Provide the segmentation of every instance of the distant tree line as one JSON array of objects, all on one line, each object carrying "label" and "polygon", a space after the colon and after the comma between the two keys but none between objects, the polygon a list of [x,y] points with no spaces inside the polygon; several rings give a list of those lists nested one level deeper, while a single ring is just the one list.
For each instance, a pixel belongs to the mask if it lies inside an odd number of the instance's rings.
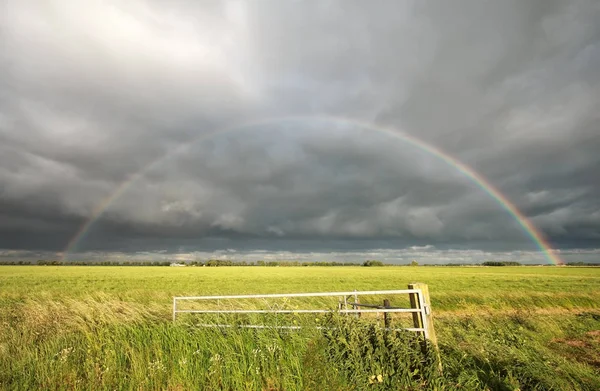
[{"label": "distant tree line", "polygon": [[169,261],[71,261],[49,260],[38,260],[34,263],[37,265],[56,266],[169,266],[173,263]]},{"label": "distant tree line", "polygon": [[[300,266],[309,267],[361,266],[366,267],[389,266],[421,266],[432,267],[451,266],[455,267],[466,266],[522,266],[521,263],[513,261],[488,261],[481,263],[457,263],[435,264],[426,264],[420,265],[415,261],[405,264],[387,264],[378,260],[367,260],[362,263],[348,262],[335,262],[317,261],[311,262],[289,261],[267,261],[261,260],[254,262],[215,259],[210,259],[206,261],[192,261],[181,263],[181,265],[190,266],[227,267],[243,266],[294,267]],[[168,266],[178,263],[173,261],[78,261],[44,260],[30,261],[26,260],[0,260],[0,265],[30,265],[53,266]],[[569,262],[565,266],[578,266],[599,267],[600,263],[582,262]],[[553,266],[551,265],[541,264],[540,266]]]},{"label": "distant tree line", "polygon": [[384,266],[384,264],[382,261],[374,260],[368,260],[363,263],[363,266],[368,267],[380,266]]},{"label": "distant tree line", "polygon": [[480,264],[483,266],[521,266],[521,263],[513,261],[487,261]]},{"label": "distant tree line", "polygon": [[[172,261],[72,261],[50,260],[25,261],[23,260],[0,260],[0,265],[29,265],[52,266],[170,266],[173,264],[179,264],[189,266],[204,266],[213,267],[236,266],[267,266],[271,267],[280,266],[284,267],[301,266],[311,267],[314,266],[320,267],[343,266],[362,266],[358,263],[348,262],[324,262],[319,261],[311,262],[287,261],[266,261],[260,260],[256,262],[239,261],[216,259],[212,259],[205,261],[193,261],[180,263]],[[363,265],[367,267],[373,265]]]}]

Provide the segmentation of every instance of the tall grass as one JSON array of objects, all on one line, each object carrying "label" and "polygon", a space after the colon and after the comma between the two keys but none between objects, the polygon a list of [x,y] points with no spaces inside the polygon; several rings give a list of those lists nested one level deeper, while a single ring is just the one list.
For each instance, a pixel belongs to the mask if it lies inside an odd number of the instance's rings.
[{"label": "tall grass", "polygon": [[[600,383],[600,310],[600,273],[593,269],[539,268],[541,274],[536,278],[536,268],[507,268],[502,272],[485,268],[454,268],[459,278],[444,268],[386,268],[388,273],[368,271],[356,273],[356,268],[336,268],[325,273],[304,268],[252,268],[252,274],[201,269],[135,268],[85,268],[7,267],[0,270],[0,389],[97,390],[189,390],[389,390],[394,389],[481,390],[597,390]],[[383,330],[377,322],[346,317],[321,318],[322,328],[306,327],[300,330],[225,328],[198,328],[193,317],[170,322],[171,295],[186,294],[235,293],[403,288],[406,281],[429,282],[443,367],[440,375],[433,355],[423,355],[412,333],[394,333]]]}]

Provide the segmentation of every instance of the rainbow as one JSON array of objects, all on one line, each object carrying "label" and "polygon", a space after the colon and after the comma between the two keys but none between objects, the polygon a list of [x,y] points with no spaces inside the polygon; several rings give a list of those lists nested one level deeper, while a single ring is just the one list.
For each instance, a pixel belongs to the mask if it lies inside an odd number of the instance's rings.
[{"label": "rainbow", "polygon": [[248,130],[261,125],[268,125],[285,122],[321,121],[328,123],[358,127],[392,136],[436,157],[457,170],[485,192],[516,220],[523,230],[533,241],[551,264],[559,265],[563,262],[540,231],[519,211],[515,205],[485,178],[467,165],[436,147],[413,136],[389,127],[376,125],[358,120],[341,117],[325,116],[290,116],[270,118],[225,127],[206,133],[175,149],[155,160],[117,186],[113,193],[96,205],[90,216],[69,241],[61,255],[63,259],[73,251],[111,204],[121,196],[131,185],[150,171],[171,157],[182,153],[190,146],[220,134],[236,131]]}]

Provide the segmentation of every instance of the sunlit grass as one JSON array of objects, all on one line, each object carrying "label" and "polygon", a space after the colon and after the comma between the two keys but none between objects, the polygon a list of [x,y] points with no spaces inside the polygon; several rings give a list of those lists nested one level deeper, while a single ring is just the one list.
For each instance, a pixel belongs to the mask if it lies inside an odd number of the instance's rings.
[{"label": "sunlit grass", "polygon": [[[487,268],[396,267],[376,268],[263,267],[231,268],[109,267],[68,267],[0,266],[0,389],[229,389],[233,390],[354,389],[518,389],[595,390],[600,382],[599,366],[595,359],[600,343],[596,330],[600,330],[600,268],[507,267]],[[371,320],[339,325],[337,335],[309,328],[296,331],[197,328],[190,325],[194,318],[171,322],[172,296],[195,295],[386,289],[401,289],[416,281],[429,284],[444,370],[442,375],[413,361],[413,351],[399,349],[411,342],[397,343]]]}]

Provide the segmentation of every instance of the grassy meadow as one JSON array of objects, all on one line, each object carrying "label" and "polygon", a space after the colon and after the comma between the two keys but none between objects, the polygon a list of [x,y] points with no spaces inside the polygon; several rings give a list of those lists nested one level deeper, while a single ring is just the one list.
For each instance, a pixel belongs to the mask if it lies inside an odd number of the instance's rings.
[{"label": "grassy meadow", "polygon": [[[477,390],[600,390],[600,268],[566,267],[184,267],[0,266],[0,389],[100,390],[371,390],[400,389]],[[410,282],[428,283],[444,372],[438,373],[434,355],[423,356],[412,334],[387,332],[371,319],[357,320],[351,317],[322,317],[318,322],[336,326],[320,330],[308,327],[299,331],[203,328],[195,327],[193,316],[171,322],[172,296],[229,294],[404,289]]]}]

